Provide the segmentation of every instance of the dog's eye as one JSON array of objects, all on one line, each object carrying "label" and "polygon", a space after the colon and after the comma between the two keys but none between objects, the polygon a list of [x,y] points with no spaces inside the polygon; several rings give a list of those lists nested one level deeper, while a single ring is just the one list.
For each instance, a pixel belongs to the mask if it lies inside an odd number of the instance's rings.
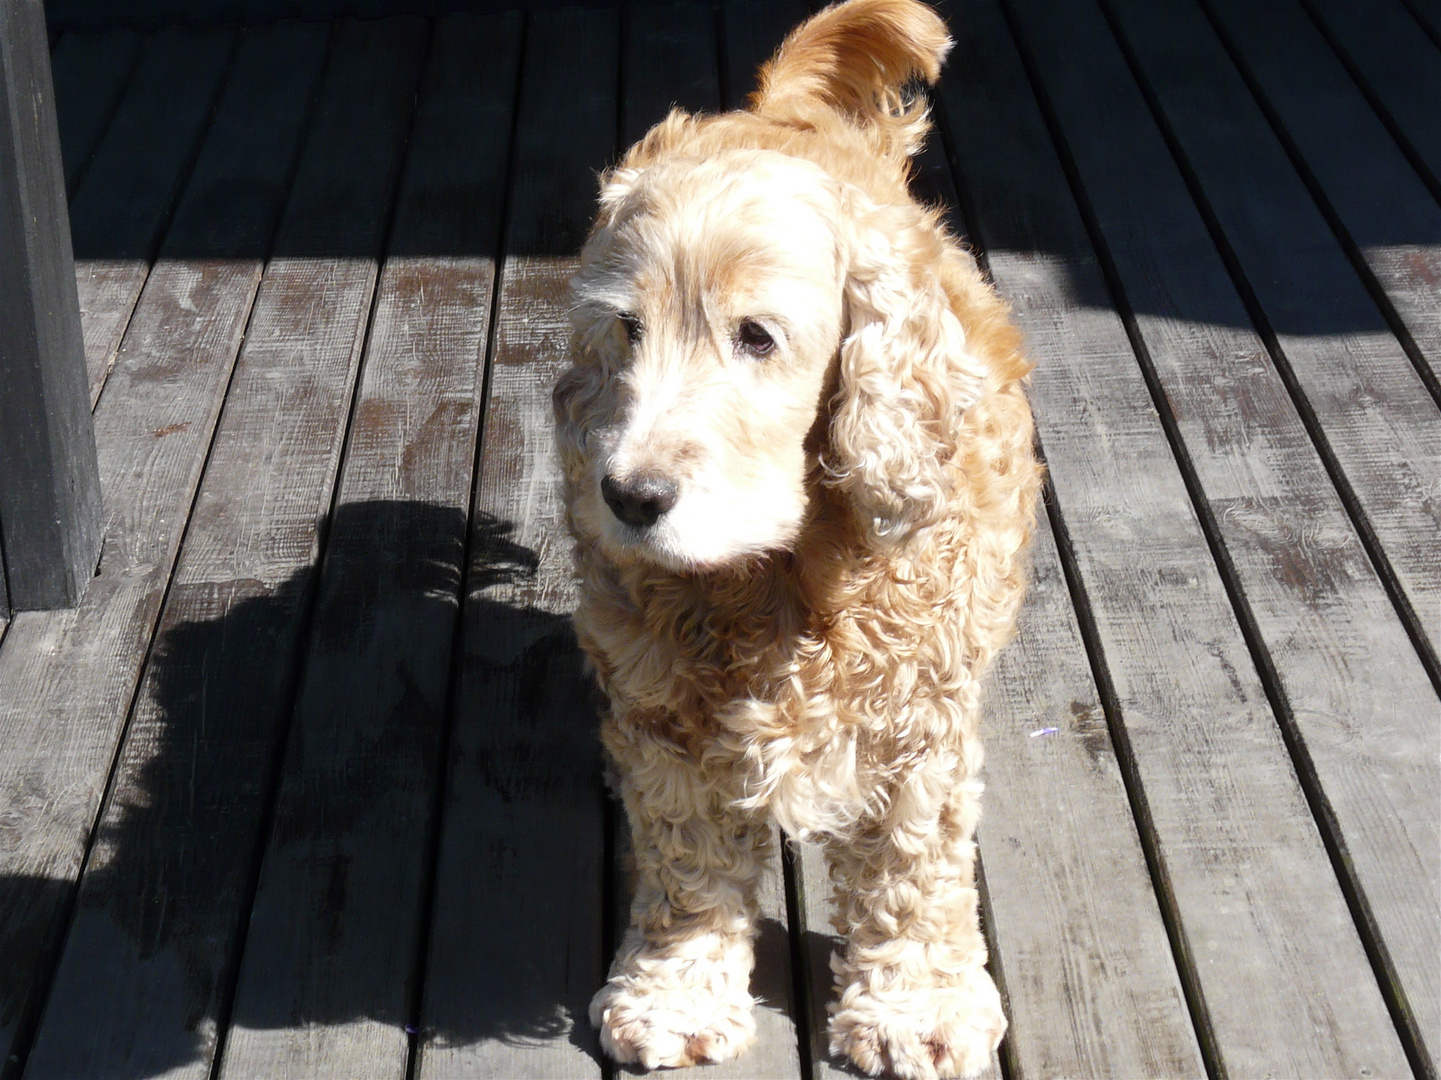
[{"label": "dog's eye", "polygon": [[630,312],[619,312],[617,317],[624,327],[628,343],[633,346],[638,343],[643,333],[643,326],[638,316]]},{"label": "dog's eye", "polygon": [[775,340],[760,324],[753,320],[744,320],[739,326],[736,333],[736,341],[743,350],[757,357],[763,357],[772,352],[775,347]]}]

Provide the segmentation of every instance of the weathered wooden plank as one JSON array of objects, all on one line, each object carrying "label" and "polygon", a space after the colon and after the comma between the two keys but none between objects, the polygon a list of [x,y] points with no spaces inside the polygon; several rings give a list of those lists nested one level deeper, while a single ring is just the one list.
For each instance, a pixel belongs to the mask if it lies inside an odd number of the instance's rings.
[{"label": "weathered wooden plank", "polygon": [[721,38],[722,84],[725,108],[743,108],[747,97],[755,88],[758,68],[772,56],[788,32],[808,16],[809,10],[804,0],[734,0],[721,8],[722,34]]},{"label": "weathered wooden plank", "polygon": [[52,53],[52,67],[67,195],[73,196],[105,131],[112,119],[135,68],[140,50],[140,39],[133,31],[121,29],[99,33],[74,32],[65,35]]},{"label": "weathered wooden plank", "polygon": [[622,57],[621,141],[625,147],[640,139],[650,127],[664,118],[673,106],[693,113],[719,111],[721,104],[714,8],[693,3],[677,3],[668,5],[635,9],[626,21]]},{"label": "weathered wooden plank", "polygon": [[[1,905],[0,950],[9,975],[0,988],[0,1047],[15,1069],[22,1065],[59,939],[116,744],[136,684],[261,273],[260,260],[190,263],[161,258],[136,309],[114,373],[116,395],[95,413],[102,486],[107,498],[106,545],[99,573],[78,611],[27,616],[13,628],[0,655],[0,816],[11,830],[3,866],[6,895]],[[256,120],[265,129],[265,149],[254,164],[269,160],[275,206],[279,207],[300,124],[274,115]],[[305,58],[284,47],[290,32],[277,33],[278,70],[298,79],[306,72]],[[238,238],[248,236],[255,224],[241,212],[223,219]],[[187,208],[183,201],[171,237],[183,243]],[[246,112],[252,103],[239,93],[223,110]],[[213,236],[221,251],[242,246]],[[274,219],[274,208],[263,208],[262,221]],[[253,64],[242,52],[239,73]],[[208,172],[203,156],[196,183]],[[277,81],[272,70],[262,70],[266,82]]]},{"label": "weathered wooden plank", "polygon": [[[1148,121],[1145,105],[1120,60],[1079,66],[1063,60],[1074,41],[1104,41],[1105,29],[1092,17],[1091,32],[1052,10],[1041,27],[1026,7],[1020,14],[1082,181],[1208,505],[1213,530],[1228,552],[1231,576],[1242,591],[1305,750],[1300,767],[1328,803],[1335,844],[1350,853],[1350,861],[1411,1000],[1425,1013],[1434,1013],[1441,988],[1434,958],[1441,949],[1441,841],[1433,809],[1441,799],[1441,780],[1434,763],[1441,752],[1441,715],[1436,695],[1256,334],[1159,135]],[[1206,306],[1211,322],[1188,320],[1187,307]]]},{"label": "weathered wooden plank", "polygon": [[[970,29],[943,89],[947,118],[997,285],[1015,302],[1038,366],[1032,395],[1054,483],[1104,667],[1124,763],[1133,772],[1143,829],[1154,830],[1154,854],[1192,1007],[1197,1011],[1208,1068],[1236,1075],[1339,1075],[1369,1068],[1377,1075],[1403,1075],[1408,1067],[1199,523],[1079,217],[999,13],[991,3],[966,3],[957,20]],[[1102,24],[1069,7],[1053,8],[1050,24],[1036,6],[1017,4],[1018,17],[1050,63],[1118,64]],[[1150,254],[1188,265],[1186,250]],[[1095,108],[1107,90],[1088,90],[1083,101]]]},{"label": "weathered wooden plank", "polygon": [[1441,401],[1436,372],[1441,364],[1441,209],[1297,1],[1253,4],[1222,0],[1208,4],[1253,90],[1258,92],[1273,127],[1279,125],[1313,177],[1341,231],[1353,262],[1360,259],[1385,295],[1377,298],[1387,318],[1404,324],[1398,328],[1433,399]]},{"label": "weathered wooden plank", "polygon": [[837,1080],[850,1074],[851,1068],[843,1057],[833,1058],[829,1051],[827,1034],[828,1006],[834,999],[831,957],[844,951],[845,941],[837,934],[831,921],[836,909],[823,850],[816,844],[793,844],[792,851],[798,925],[796,930],[801,936],[801,958],[808,1011],[806,1028],[810,1037],[810,1045],[807,1049],[812,1080]]},{"label": "weathered wooden plank", "polygon": [[[1047,512],[1040,513],[1032,549],[1032,580],[1013,641],[988,679],[983,712],[987,790],[978,837],[987,903],[982,916],[1011,1025],[1000,1052],[1012,1076],[1188,1076],[1204,1072],[1202,1059],[1127,787],[1128,768],[1113,742]],[[960,206],[940,131],[919,158],[911,188],[923,199],[947,207]],[[1026,96],[1029,87],[1005,81],[1019,73],[1003,64],[978,71],[975,83]],[[956,213],[951,224],[963,235],[966,225]],[[978,62],[965,52],[958,63]]]},{"label": "weathered wooden plank", "polygon": [[1361,87],[1368,92],[1414,157],[1413,162],[1426,174],[1432,193],[1441,192],[1441,118],[1433,104],[1441,97],[1441,54],[1399,0],[1376,0],[1360,6],[1341,0],[1303,0],[1312,16],[1325,31],[1340,56],[1348,62]]},{"label": "weathered wooden plank", "polygon": [[603,799],[593,704],[569,623],[575,592],[553,448],[549,392],[563,364],[569,336],[567,282],[594,210],[595,174],[615,153],[618,36],[614,11],[532,12],[524,54],[507,232],[470,548],[456,710],[423,1010],[418,1076],[600,1077],[598,1043],[586,1015],[588,1001],[603,981]]},{"label": "weathered wooden plank", "polygon": [[800,1061],[801,1048],[798,1037],[798,1003],[795,999],[796,982],[791,966],[791,935],[800,933],[799,927],[790,926],[786,901],[786,888],[779,845],[785,841],[776,829],[775,849],[760,880],[757,897],[760,919],[750,991],[756,998],[757,1041],[743,1056],[716,1066],[700,1066],[676,1072],[678,1076],[715,1077],[719,1080],[748,1080],[757,1076],[772,1080],[807,1075]]},{"label": "weathered wooden plank", "polygon": [[[302,616],[309,603],[324,516],[329,508],[386,225],[428,30],[423,19],[349,25],[341,29],[275,246],[279,252],[266,269],[160,621],[156,647],[142,678],[46,1014],[26,1073],[31,1076],[208,1075],[228,1008],[240,928],[246,919],[278,750],[291,700]],[[347,257],[314,257],[327,249]]]},{"label": "weathered wooden plank", "polygon": [[[160,254],[161,260],[256,260],[268,257],[286,202],[306,128],[314,112],[331,36],[325,24],[308,24],[302,28],[274,24],[243,31],[233,73],[211,120],[204,144],[167,230]],[[284,78],[275,77],[278,70],[287,72]]]},{"label": "weathered wooden plank", "polygon": [[1333,459],[1333,478],[1361,511],[1360,529],[1374,531],[1373,559],[1383,559],[1396,581],[1397,599],[1410,606],[1433,651],[1441,640],[1441,561],[1433,557],[1441,525],[1441,505],[1432,496],[1436,461],[1441,461],[1441,411],[1378,312],[1202,15],[1188,0],[1151,4],[1116,3],[1119,24],[1198,181],[1263,316],[1276,337],[1278,358],[1324,459]]},{"label": "weathered wooden plank", "polygon": [[43,8],[38,3],[0,0],[0,532],[4,533],[3,572],[7,585],[0,610],[64,607],[77,603],[92,575],[102,542],[102,513],[94,436],[85,389],[82,340]]},{"label": "weathered wooden plank", "polygon": [[1402,0],[1409,12],[1413,15],[1425,34],[1441,49],[1441,5],[1435,0]]},{"label": "weathered wooden plank", "polygon": [[20,615],[13,623],[0,655],[0,806],[9,840],[0,864],[0,951],[8,975],[0,986],[0,1047],[15,1066],[22,1064],[86,848],[115,747],[138,676],[256,285],[259,268],[170,265],[140,303],[114,372],[116,397],[95,412],[101,479],[107,498],[107,540],[99,572],[78,610]]},{"label": "weathered wooden plank", "polygon": [[[1424,1007],[1438,997],[1434,957],[1441,946],[1435,808],[1441,791],[1434,763],[1440,743],[1437,700],[1327,477],[1256,336],[1244,327],[1246,316],[1159,136],[1146,124],[1145,106],[1120,63],[1076,69],[1058,60],[1059,42],[1037,31],[1034,41],[1070,146],[1171,405],[1232,564],[1306,748],[1302,769],[1314,768],[1367,894],[1377,897],[1376,913]],[[1203,303],[1214,313],[1212,324],[1188,322],[1180,306]],[[1156,251],[1184,252],[1179,260],[1156,260]]]},{"label": "weathered wooden plank", "polygon": [[399,200],[391,251],[384,268],[323,568],[304,678],[294,717],[276,815],[252,915],[222,1071],[226,1077],[405,1077],[410,1040],[405,1029],[416,1007],[414,988],[432,809],[440,774],[481,394],[521,21],[516,11],[500,20],[468,14],[439,19]]},{"label": "weathered wooden plank", "polygon": [[1047,516],[1042,511],[1034,540],[1032,580],[1013,644],[1001,655],[987,685],[984,718],[987,789],[979,838],[993,945],[1012,1024],[1002,1051],[1013,1076],[1200,1076],[1205,1069],[1123,779],[1123,770],[1109,732]]},{"label": "weathered wooden plank", "polygon": [[[260,277],[260,259],[196,262],[161,258],[135,310],[114,371],[114,394],[95,414],[102,488],[106,495],[106,544],[99,572],[78,611],[28,615],[13,625],[0,655],[0,812],[13,839],[6,844],[0,949],[8,975],[0,988],[0,1046],[13,1069],[22,1067],[61,936],[116,745],[139,675]],[[314,31],[285,30],[255,37],[237,61],[237,88],[221,108],[221,129],[231,114],[248,115],[264,140],[241,140],[255,151],[252,176],[267,179],[273,206],[246,205],[219,221],[205,223],[219,252],[245,251],[255,230],[269,227],[282,200],[303,114],[261,116],[252,109],[276,83],[303,98],[318,66],[320,41]],[[192,214],[183,200],[170,239],[185,248]],[[197,190],[216,182],[208,146],[196,171]],[[293,39],[311,43],[309,60]]]},{"label": "weathered wooden plank", "polygon": [[163,223],[211,112],[235,43],[235,31],[176,29],[162,31],[147,39],[137,69],[71,203],[71,226],[75,250],[77,283],[85,333],[85,351],[92,403],[98,398],[155,254]]}]

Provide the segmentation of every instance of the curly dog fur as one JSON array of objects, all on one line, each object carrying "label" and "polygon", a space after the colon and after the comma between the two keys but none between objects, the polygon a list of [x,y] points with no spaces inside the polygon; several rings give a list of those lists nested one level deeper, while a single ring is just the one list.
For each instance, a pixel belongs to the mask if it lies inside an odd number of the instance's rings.
[{"label": "curly dog fur", "polygon": [[648,1067],[720,1061],[740,1053],[755,1036],[750,980],[757,877],[769,854],[770,822],[826,845],[847,949],[833,964],[839,993],[830,1010],[830,1044],[866,1071],[921,1079],[982,1071],[1006,1026],[978,925],[973,836],[980,810],[979,680],[1015,622],[1040,476],[1022,380],[1029,369],[1006,308],[938,218],[907,193],[909,161],[928,129],[924,105],[901,92],[912,77],[934,82],[950,43],[941,19],[917,0],[849,0],[801,24],[764,69],[748,110],[706,118],[672,111],[603,178],[599,213],[575,279],[573,363],[555,389],[557,433],[582,589],[575,629],[609,703],[601,732],[631,824],[639,878],[630,928],[590,1012],[609,1054]]}]

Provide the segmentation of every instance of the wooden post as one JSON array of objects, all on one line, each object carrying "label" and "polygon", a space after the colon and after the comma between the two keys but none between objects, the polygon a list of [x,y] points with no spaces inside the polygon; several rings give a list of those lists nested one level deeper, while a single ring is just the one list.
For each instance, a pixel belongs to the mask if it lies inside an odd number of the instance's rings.
[{"label": "wooden post", "polygon": [[98,562],[103,532],[97,458],[87,390],[78,303],[42,0],[0,0],[0,540],[9,606],[15,610],[67,606],[77,604]]}]

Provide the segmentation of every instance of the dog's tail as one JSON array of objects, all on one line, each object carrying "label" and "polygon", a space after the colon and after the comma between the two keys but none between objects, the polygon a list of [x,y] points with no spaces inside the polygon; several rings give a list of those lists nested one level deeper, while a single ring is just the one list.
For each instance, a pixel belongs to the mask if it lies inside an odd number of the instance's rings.
[{"label": "dog's tail", "polygon": [[924,103],[906,99],[904,85],[918,75],[928,84],[934,83],[952,43],[943,20],[920,0],[849,0],[830,6],[796,28],[760,72],[759,87],[749,100],[753,112],[778,119],[802,119],[818,102],[881,134],[884,149],[900,158],[917,152],[928,128]]}]

